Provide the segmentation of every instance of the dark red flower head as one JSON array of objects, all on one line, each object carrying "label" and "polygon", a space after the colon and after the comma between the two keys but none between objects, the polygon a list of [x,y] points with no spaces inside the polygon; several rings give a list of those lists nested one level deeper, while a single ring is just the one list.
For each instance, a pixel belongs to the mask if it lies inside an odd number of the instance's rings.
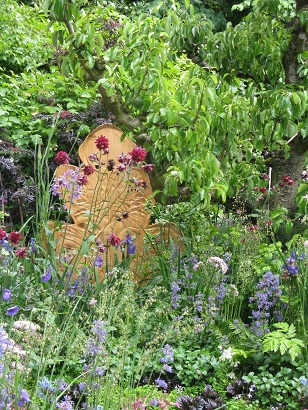
[{"label": "dark red flower head", "polygon": [[117,246],[121,243],[121,239],[115,236],[115,235],[112,231],[109,236],[107,238],[109,245],[113,246]]},{"label": "dark red flower head", "polygon": [[147,152],[144,148],[137,146],[133,148],[131,152],[128,153],[131,155],[131,159],[134,163],[143,162],[147,154]]},{"label": "dark red flower head", "polygon": [[69,164],[70,158],[66,152],[64,151],[59,151],[56,155],[54,159],[54,160],[58,165]]},{"label": "dark red flower head", "polygon": [[1,228],[0,229],[0,240],[1,240],[5,239],[7,234],[6,231]]},{"label": "dark red flower head", "polygon": [[8,236],[8,240],[14,245],[16,245],[21,241],[22,237],[23,236],[19,233],[21,232],[16,231],[12,231]]},{"label": "dark red flower head", "polygon": [[83,186],[87,184],[88,182],[88,177],[84,174],[85,175],[80,175],[78,179],[78,183]]},{"label": "dark red flower head", "polygon": [[154,164],[146,164],[142,166],[141,165],[141,169],[142,169],[146,172],[148,173],[153,171],[153,170],[155,166]]},{"label": "dark red flower head", "polygon": [[104,136],[102,135],[98,137],[95,142],[96,146],[99,151],[104,151],[104,153],[108,153],[109,151],[109,140]]},{"label": "dark red flower head", "polygon": [[27,252],[28,248],[20,248],[15,250],[15,254],[17,257],[23,259],[21,258],[26,258],[27,256]]},{"label": "dark red flower head", "polygon": [[91,165],[87,165],[82,169],[85,176],[86,175],[88,176],[94,173],[95,172],[95,168]]}]

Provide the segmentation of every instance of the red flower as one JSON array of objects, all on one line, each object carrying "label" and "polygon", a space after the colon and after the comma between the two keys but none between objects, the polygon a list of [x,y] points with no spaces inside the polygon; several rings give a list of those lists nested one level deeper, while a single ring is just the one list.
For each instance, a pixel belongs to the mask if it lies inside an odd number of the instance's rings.
[{"label": "red flower", "polygon": [[267,191],[268,190],[264,187],[262,187],[259,189],[261,193],[266,193]]},{"label": "red flower", "polygon": [[55,162],[59,165],[65,164],[69,164],[70,158],[66,152],[64,151],[59,151],[56,155],[54,159]]},{"label": "red flower", "polygon": [[78,183],[83,186],[87,184],[88,183],[88,179],[86,175],[80,175],[80,177],[78,179]]},{"label": "red flower", "polygon": [[115,235],[112,231],[109,236],[107,238],[109,245],[113,246],[117,246],[121,243],[121,239],[115,236]]},{"label": "red flower", "polygon": [[86,165],[85,167],[84,165],[83,171],[84,175],[87,175],[88,176],[94,173],[95,172],[95,168],[91,165]]},{"label": "red flower", "polygon": [[102,150],[105,152],[103,153],[108,153],[109,151],[109,140],[104,136],[102,135],[98,137],[95,142],[97,149],[101,151]]},{"label": "red flower", "polygon": [[133,148],[131,152],[128,153],[131,155],[131,158],[134,163],[142,162],[145,158],[147,154],[147,152],[144,148],[137,146]]},{"label": "red flower", "polygon": [[21,241],[22,237],[23,236],[19,233],[21,232],[16,231],[12,231],[8,236],[8,240],[14,245],[16,245]]},{"label": "red flower", "polygon": [[142,168],[145,172],[149,173],[147,172],[152,172],[155,166],[154,164],[146,164],[142,166],[141,165],[141,170]]},{"label": "red flower", "polygon": [[126,164],[125,165],[129,164],[132,158],[130,157],[132,156],[123,153],[122,154],[118,156],[118,162],[122,164]]},{"label": "red flower", "polygon": [[0,240],[2,240],[6,238],[6,231],[1,228],[0,229]]},{"label": "red flower", "polygon": [[27,252],[28,248],[20,248],[15,250],[15,255],[19,258],[26,258],[27,256]]}]

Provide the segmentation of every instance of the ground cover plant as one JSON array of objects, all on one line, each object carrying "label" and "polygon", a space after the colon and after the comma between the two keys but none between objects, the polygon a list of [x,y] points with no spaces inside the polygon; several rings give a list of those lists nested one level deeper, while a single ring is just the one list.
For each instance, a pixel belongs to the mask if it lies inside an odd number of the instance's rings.
[{"label": "ground cover plant", "polygon": [[[235,5],[236,19],[226,24],[231,12],[229,3],[208,1],[206,5],[193,1],[140,4],[75,1],[16,2],[0,1],[1,30],[0,89],[0,202],[0,409],[82,409],[95,410],[210,409],[252,410],[308,409],[308,301],[307,162],[306,147],[307,121],[307,54],[305,50],[307,14],[303,2],[265,1],[256,0]],[[117,236],[112,227],[131,216],[120,210],[101,233],[97,228],[117,201],[117,185],[106,194],[107,208],[84,210],[86,225],[82,242],[72,253],[64,247],[66,231],[59,240],[56,228],[71,222],[72,208],[89,186],[92,174],[97,173],[100,183],[107,183],[115,174],[126,183],[119,196],[124,207],[126,188],[143,193],[146,185],[134,176],[134,169],[143,169],[157,185],[155,205],[150,199],[145,205],[153,223],[176,223],[182,234],[180,242],[147,232],[142,260],[136,259],[140,249],[132,232]],[[134,142],[133,150],[110,156],[108,138],[103,134],[96,139],[89,164],[81,163],[76,150],[90,130],[105,122],[116,122]],[[55,173],[58,166],[68,166],[68,172],[61,177]],[[98,196],[99,183],[93,187],[93,197]],[[295,62],[289,51],[296,50]]]}]

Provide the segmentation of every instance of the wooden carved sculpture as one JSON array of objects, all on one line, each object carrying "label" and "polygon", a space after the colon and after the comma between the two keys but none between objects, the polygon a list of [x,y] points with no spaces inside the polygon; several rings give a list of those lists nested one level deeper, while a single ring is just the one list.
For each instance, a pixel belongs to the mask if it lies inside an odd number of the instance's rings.
[{"label": "wooden carved sculpture", "polygon": [[[57,244],[56,251],[60,252],[63,248],[66,254],[71,254],[75,266],[79,266],[82,262],[89,266],[94,264],[98,269],[100,280],[104,277],[107,264],[109,271],[113,266],[116,252],[120,258],[124,247],[131,247],[135,252],[131,267],[134,270],[134,261],[139,264],[141,259],[150,256],[144,254],[144,239],[148,236],[154,237],[158,242],[162,239],[168,241],[170,236],[176,241],[180,234],[175,225],[171,224],[161,226],[157,224],[149,225],[150,215],[145,207],[146,201],[152,194],[152,190],[149,177],[146,171],[150,169],[151,165],[141,164],[132,160],[133,155],[126,154],[136,152],[144,153],[143,149],[139,148],[128,138],[121,140],[122,134],[121,130],[109,124],[100,126],[89,134],[79,148],[79,156],[84,166],[80,168],[67,164],[59,166],[56,172],[55,184],[53,189],[62,197],[64,204],[74,223],[63,223],[60,229],[56,229],[56,225],[51,222],[48,227],[54,231],[54,238]],[[119,243],[119,239],[124,240],[134,237],[134,243],[129,239],[128,243]],[[105,264],[94,263],[105,258]],[[69,182],[71,189],[65,188]],[[78,187],[79,192],[75,194]]]}]

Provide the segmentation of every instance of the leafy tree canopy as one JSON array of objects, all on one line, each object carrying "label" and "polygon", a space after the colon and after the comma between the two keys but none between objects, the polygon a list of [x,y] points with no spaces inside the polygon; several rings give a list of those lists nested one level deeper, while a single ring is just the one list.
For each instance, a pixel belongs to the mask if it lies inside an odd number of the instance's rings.
[{"label": "leafy tree canopy", "polygon": [[[54,46],[66,48],[68,54],[63,58],[61,69],[65,74],[89,79],[94,82],[106,106],[114,115],[117,122],[131,132],[131,136],[139,141],[137,134],[145,134],[144,143],[150,150],[165,177],[163,190],[166,195],[176,196],[180,186],[189,186],[193,193],[193,200],[209,201],[213,193],[225,200],[227,196],[232,196],[244,186],[251,189],[256,185],[261,171],[266,171],[264,152],[283,151],[288,155],[290,148],[288,141],[295,135],[300,134],[305,138],[307,131],[307,85],[305,49],[296,54],[299,62],[296,83],[287,85],[284,60],[294,35],[292,20],[298,14],[301,28],[306,24],[307,11],[296,10],[296,3],[277,0],[270,2],[261,0],[245,2],[235,8],[251,7],[252,11],[236,26],[228,25],[224,31],[215,33],[211,21],[196,13],[190,1],[185,1],[185,10],[176,2],[167,10],[158,4],[155,13],[132,19],[117,15],[113,8],[98,4],[95,8],[81,8],[86,2],[71,3],[60,0],[46,0],[43,8],[50,17]],[[107,48],[102,29],[103,22],[112,19],[117,29],[117,43]]]},{"label": "leafy tree canopy", "polygon": [[[232,13],[247,13],[239,24],[226,23],[224,30],[206,10],[217,10],[227,19],[229,15],[224,2],[174,1],[160,3],[156,1],[149,2],[148,9],[142,2],[138,2],[134,12],[128,14],[129,1],[119,3],[57,0],[44,0],[42,8],[49,22],[45,22],[38,5],[30,7],[2,0],[4,7],[2,24],[7,24],[25,8],[27,12],[16,32],[16,39],[23,32],[29,40],[15,41],[6,37],[2,65],[5,71],[2,84],[8,84],[10,71],[32,70],[31,79],[20,76],[11,77],[12,86],[26,91],[31,81],[30,96],[20,93],[15,97],[30,117],[39,112],[45,112],[41,97],[54,100],[46,109],[49,114],[61,109],[79,110],[94,102],[98,94],[114,122],[128,133],[132,139],[149,150],[157,169],[153,179],[153,186],[162,192],[164,197],[177,197],[189,192],[192,201],[209,203],[213,198],[225,200],[244,191],[251,193],[254,187],[260,185],[260,177],[271,166],[275,167],[272,157],[284,161],[293,155],[293,141],[299,141],[300,155],[306,152],[307,117],[307,10],[302,1],[266,0],[249,0],[233,5]],[[5,126],[15,130],[12,137],[23,146],[44,137],[45,129],[32,138],[35,121],[29,128],[29,137],[22,141],[18,136],[25,130],[14,116],[15,120]],[[297,170],[287,169],[297,186],[305,155],[301,155]],[[53,56],[41,26],[48,26],[54,48]],[[0,91],[6,96],[14,91],[5,85]],[[27,58],[24,51],[28,43],[30,48]],[[40,65],[47,72],[35,71]],[[5,112],[16,109],[6,105]],[[67,93],[67,89],[72,90],[72,96]],[[23,49],[19,56],[18,46]],[[10,51],[15,57],[10,59]],[[61,74],[55,72],[60,67]]]}]

